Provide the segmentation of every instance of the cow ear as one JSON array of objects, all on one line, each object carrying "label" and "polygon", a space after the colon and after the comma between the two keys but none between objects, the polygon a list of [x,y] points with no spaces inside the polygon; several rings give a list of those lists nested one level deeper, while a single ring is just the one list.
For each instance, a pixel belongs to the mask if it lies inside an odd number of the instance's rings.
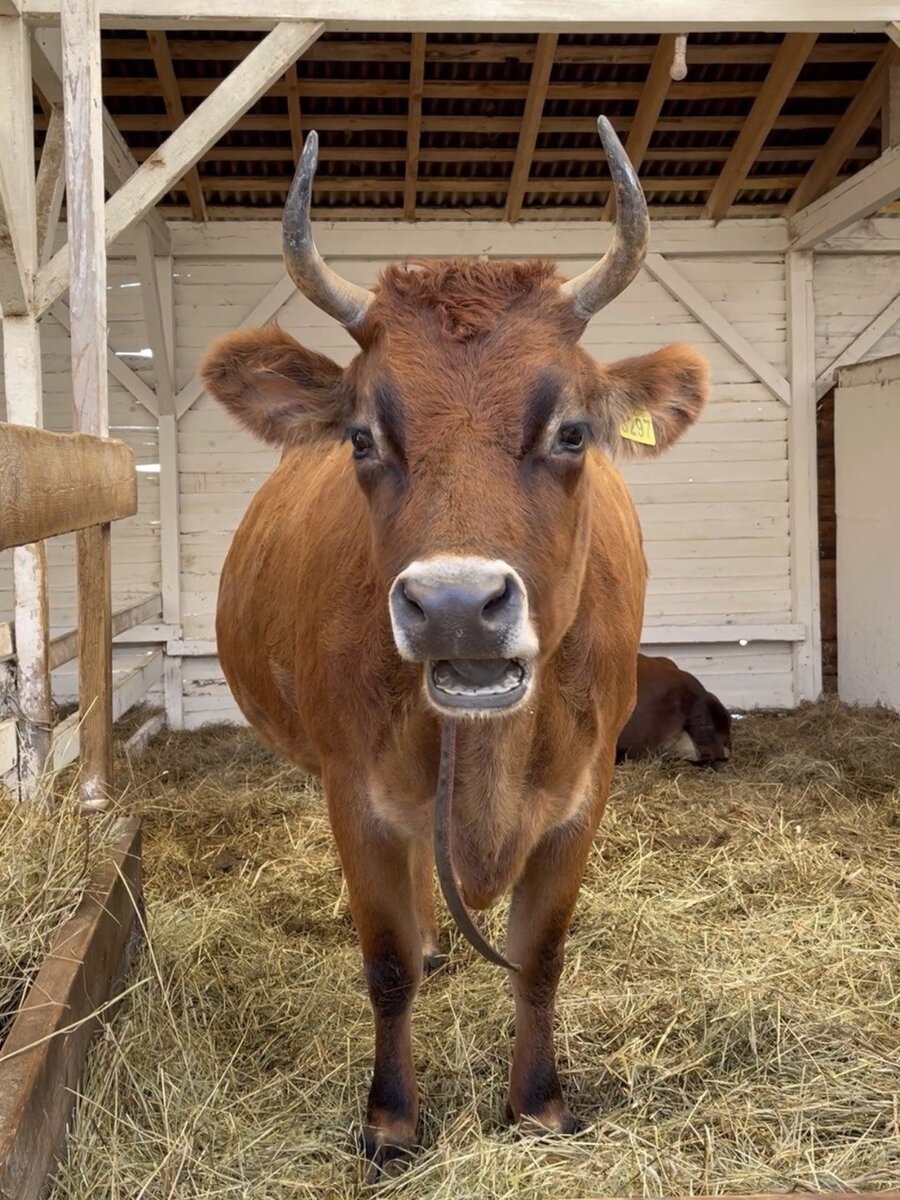
[{"label": "cow ear", "polygon": [[206,389],[254,435],[267,443],[288,447],[342,436],[352,405],[344,370],[331,360],[305,348],[276,326],[231,333],[219,339],[208,351],[200,367],[200,374]]},{"label": "cow ear", "polygon": [[686,345],[670,345],[648,354],[597,367],[600,385],[592,406],[599,425],[601,441],[612,454],[646,458],[654,457],[672,445],[699,416],[707,400],[709,392],[709,366],[693,347]]}]

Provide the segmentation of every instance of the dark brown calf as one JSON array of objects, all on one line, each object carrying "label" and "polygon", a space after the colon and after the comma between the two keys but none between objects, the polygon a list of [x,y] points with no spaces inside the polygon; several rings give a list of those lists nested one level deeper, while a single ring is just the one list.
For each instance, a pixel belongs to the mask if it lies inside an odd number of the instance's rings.
[{"label": "dark brown calf", "polygon": [[669,658],[638,655],[637,704],[617,743],[617,761],[658,753],[688,760],[696,765],[710,765],[727,761],[731,753],[731,721],[729,713],[717,698],[706,690],[696,678],[680,668]]},{"label": "dark brown calf", "polygon": [[[600,124],[617,195],[617,232],[601,262],[566,282],[551,264],[452,260],[387,267],[372,292],[341,279],[320,260],[312,240],[309,213],[316,142],[311,134],[284,214],[285,258],[297,287],[351,331],[361,352],[344,368],[275,329],[236,332],[212,347],[202,368],[206,387],[252,432],[286,452],[250,506],[232,544],[221,578],[216,626],[220,660],[236,700],[266,743],[321,777],[362,951],[375,1024],[375,1062],[367,1113],[368,1150],[378,1158],[415,1141],[418,1115],[410,1016],[425,956],[436,950],[431,902],[433,813],[442,725],[455,723],[455,781],[450,836],[438,839],[442,880],[455,878],[468,906],[483,909],[511,891],[507,952],[517,1013],[508,1102],[511,1114],[559,1131],[573,1128],[556,1070],[552,1019],[567,930],[592,838],[608,796],[617,736],[633,706],[646,570],[636,513],[611,459],[620,452],[654,455],[675,441],[701,411],[708,388],[706,365],[691,348],[678,346],[604,366],[577,345],[590,317],[622,290],[640,269],[650,231],[640,185],[610,125]],[[637,413],[655,428],[655,446],[638,447],[620,432]]]}]

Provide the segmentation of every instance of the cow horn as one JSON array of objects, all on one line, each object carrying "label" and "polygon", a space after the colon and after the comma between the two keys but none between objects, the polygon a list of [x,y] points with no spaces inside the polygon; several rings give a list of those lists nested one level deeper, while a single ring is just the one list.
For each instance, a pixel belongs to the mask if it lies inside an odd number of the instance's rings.
[{"label": "cow horn", "polygon": [[575,312],[580,319],[587,321],[623,291],[638,273],[646,255],[649,240],[650,226],[646,202],[636,173],[619,139],[607,118],[600,116],[597,121],[598,133],[607,158],[615,192],[617,209],[616,224],[611,244],[602,259],[586,271],[562,285],[562,292],[572,299]]},{"label": "cow horn", "polygon": [[319,308],[338,320],[352,333],[361,325],[374,297],[372,292],[341,277],[324,262],[315,246],[310,219],[311,198],[318,157],[318,135],[312,130],[307,137],[288,196],[283,217],[283,253],[288,272],[298,289]]}]

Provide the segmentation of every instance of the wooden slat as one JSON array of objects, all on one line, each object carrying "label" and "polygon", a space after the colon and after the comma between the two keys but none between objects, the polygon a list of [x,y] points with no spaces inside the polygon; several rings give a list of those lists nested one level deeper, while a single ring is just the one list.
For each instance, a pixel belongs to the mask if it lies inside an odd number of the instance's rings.
[{"label": "wooden slat", "polygon": [[403,188],[403,215],[405,220],[413,220],[415,216],[420,142],[422,118],[422,105],[426,48],[426,33],[413,33],[411,39],[408,97],[408,118],[406,134],[405,173]]},{"label": "wooden slat", "polygon": [[[34,139],[30,81],[28,77],[28,34],[21,21],[7,20],[0,23],[0,137],[0,308],[5,316],[24,315],[30,310],[36,260],[34,179],[26,165],[32,161]],[[27,104],[22,102],[23,96],[28,98]]]},{"label": "wooden slat", "polygon": [[726,163],[708,198],[703,214],[705,218],[719,220],[725,216],[747,177],[774,125],[776,119],[817,39],[815,34],[798,33],[786,35],[746,120],[736,140]]},{"label": "wooden slat", "polygon": [[821,372],[816,380],[816,400],[821,399],[835,384],[835,372],[841,368],[859,362],[896,323],[900,322],[900,295],[897,295],[857,336],[844,351],[835,358],[826,369]]},{"label": "wooden slat", "polygon": [[[156,593],[111,614],[111,637],[114,638],[130,629],[161,616],[162,608],[161,594]],[[50,669],[54,670],[75,657],[78,651],[78,630],[76,629],[51,640],[49,650]]]},{"label": "wooden slat", "polygon": [[891,65],[897,61],[897,48],[891,43],[882,52],[863,84],[857,87],[850,103],[834,129],[819,157],[813,164],[784,209],[784,215],[789,218],[822,195],[833,182],[862,135],[875,118],[882,101],[886,75]]},{"label": "wooden slat", "polygon": [[519,221],[531,170],[532,161],[548,91],[558,40],[555,34],[538,35],[516,152],[507,193],[506,210],[506,219],[513,222]]},{"label": "wooden slat", "polygon": [[64,150],[64,117],[61,105],[52,105],[50,120],[42,149],[35,190],[35,201],[37,232],[38,266],[47,261],[52,253],[65,187]]},{"label": "wooden slat", "polygon": [[133,515],[138,508],[133,453],[125,443],[77,434],[61,434],[0,423],[0,474],[5,484],[0,512],[0,550]]},{"label": "wooden slat", "polygon": [[[184,122],[185,116],[178,80],[175,73],[166,33],[160,30],[147,30],[147,36],[172,131]],[[196,164],[185,173],[183,181],[194,219],[201,222],[206,220],[205,203]]]},{"label": "wooden slat", "polygon": [[[625,146],[626,152],[635,169],[639,174],[645,153],[663,105],[672,85],[670,73],[674,52],[676,36],[672,34],[662,34],[659,39],[650,69],[642,91]],[[604,219],[611,220],[615,209],[615,195],[610,191],[604,209]]]},{"label": "wooden slat", "polygon": [[90,1042],[100,1020],[98,1014],[121,989],[129,956],[129,945],[141,895],[140,824],[136,817],[125,823],[115,840],[107,864],[97,873],[73,917],[62,926],[0,1050],[0,1195],[16,1200],[37,1200],[44,1194],[47,1175],[63,1154],[66,1132]]},{"label": "wooden slat", "polygon": [[[291,140],[291,160],[294,164],[298,163],[302,153],[304,139],[302,119],[302,109],[297,64],[295,62],[290,64],[285,74],[286,94]],[[213,161],[212,154],[208,153],[204,157],[206,161]]]}]

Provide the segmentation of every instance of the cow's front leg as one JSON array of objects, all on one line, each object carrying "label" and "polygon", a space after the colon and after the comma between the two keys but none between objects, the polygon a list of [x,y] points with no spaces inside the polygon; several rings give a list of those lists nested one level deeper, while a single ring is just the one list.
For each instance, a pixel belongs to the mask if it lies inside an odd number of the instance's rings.
[{"label": "cow's front leg", "polygon": [[564,1103],[558,1075],[554,1041],[554,1013],[556,992],[563,966],[565,938],[581,882],[595,822],[584,825],[572,823],[547,835],[530,856],[524,873],[513,892],[509,919],[508,958],[522,967],[510,977],[515,999],[515,1037],[510,1079],[509,1115],[512,1120],[534,1123],[553,1132],[572,1133],[578,1124]]},{"label": "cow's front leg", "polygon": [[440,952],[439,937],[434,911],[434,869],[433,854],[430,846],[422,843],[415,843],[411,852],[411,865],[422,948],[424,974],[428,975],[437,970],[447,962],[447,956]]},{"label": "cow's front leg", "polygon": [[411,1037],[411,1011],[422,973],[422,952],[412,880],[410,843],[395,835],[367,812],[365,794],[355,789],[327,787],[331,820],[347,884],[351,911],[361,946],[375,1029],[375,1060],[366,1116],[365,1147],[368,1156],[381,1165],[415,1146],[418,1117],[418,1100]]}]

